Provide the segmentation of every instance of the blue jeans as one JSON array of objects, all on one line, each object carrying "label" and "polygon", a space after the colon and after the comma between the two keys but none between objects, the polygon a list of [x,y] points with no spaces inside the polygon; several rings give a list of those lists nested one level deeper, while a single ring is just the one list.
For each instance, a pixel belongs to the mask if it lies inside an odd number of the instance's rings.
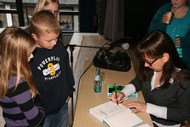
[{"label": "blue jeans", "polygon": [[61,109],[60,110],[60,111],[55,114],[46,116],[43,127],[67,127],[68,119],[68,103],[65,103]]}]

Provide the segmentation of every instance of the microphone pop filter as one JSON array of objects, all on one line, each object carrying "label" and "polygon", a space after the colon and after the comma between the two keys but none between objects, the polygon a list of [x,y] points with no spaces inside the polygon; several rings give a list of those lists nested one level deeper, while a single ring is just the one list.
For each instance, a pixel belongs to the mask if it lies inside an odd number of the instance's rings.
[{"label": "microphone pop filter", "polygon": [[124,43],[120,46],[125,50],[129,49],[129,44],[128,43]]}]

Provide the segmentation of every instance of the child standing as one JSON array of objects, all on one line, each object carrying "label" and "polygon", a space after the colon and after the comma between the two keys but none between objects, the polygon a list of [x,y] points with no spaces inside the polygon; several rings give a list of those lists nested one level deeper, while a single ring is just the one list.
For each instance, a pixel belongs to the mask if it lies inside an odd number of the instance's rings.
[{"label": "child standing", "polygon": [[59,0],[38,0],[36,5],[34,13],[35,13],[42,10],[47,10],[53,13],[55,17],[59,20],[59,9],[60,3],[59,5]]},{"label": "child standing", "polygon": [[45,115],[42,108],[35,106],[33,100],[37,93],[36,87],[32,79],[30,68],[28,63],[33,56],[32,53],[36,46],[34,40],[31,35],[27,33],[23,30],[19,28],[13,27],[7,27],[0,35],[0,104],[3,110],[3,115],[5,122],[5,127],[29,127],[27,126],[35,127],[40,126],[44,119]]},{"label": "child standing", "polygon": [[[37,2],[35,8],[34,13],[38,12],[42,10],[47,10],[53,13],[54,15],[57,19],[59,22],[59,16],[60,18],[59,13],[59,8],[60,10],[59,6],[60,8],[59,0],[37,0]],[[60,34],[58,38],[58,41],[61,41],[64,45],[65,46],[67,47],[67,45],[68,44],[64,43],[64,40],[63,35],[61,30],[60,33]]]},{"label": "child standing", "polygon": [[32,18],[29,28],[33,37],[38,45],[34,55],[33,61],[30,62],[35,81],[36,81],[37,85],[40,95],[36,100],[36,104],[42,106],[45,110],[47,115],[45,119],[44,126],[47,127],[66,127],[68,118],[68,102],[70,97],[72,97],[74,90],[74,79],[71,68],[69,62],[69,58],[68,53],[61,41],[57,41],[61,30],[60,25],[58,21],[54,15],[50,11],[44,10],[40,11],[35,13]]}]

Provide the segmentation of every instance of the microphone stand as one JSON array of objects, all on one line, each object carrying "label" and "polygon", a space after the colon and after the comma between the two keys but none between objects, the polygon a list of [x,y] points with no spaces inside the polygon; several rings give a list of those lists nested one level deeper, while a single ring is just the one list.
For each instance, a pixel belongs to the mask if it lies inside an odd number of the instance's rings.
[{"label": "microphone stand", "polygon": [[[73,67],[73,52],[76,46],[77,47],[90,48],[99,48],[97,49],[103,48],[107,48],[109,47],[105,47],[91,46],[79,45],[73,44],[69,44],[65,46],[68,47],[69,47],[70,53],[70,60],[72,72],[73,70],[74,72]],[[72,110],[71,108],[72,118],[72,123],[73,125],[74,115],[74,99],[73,98],[75,97],[70,98],[72,99],[71,104],[71,106]],[[77,89],[79,89],[78,87]]]}]

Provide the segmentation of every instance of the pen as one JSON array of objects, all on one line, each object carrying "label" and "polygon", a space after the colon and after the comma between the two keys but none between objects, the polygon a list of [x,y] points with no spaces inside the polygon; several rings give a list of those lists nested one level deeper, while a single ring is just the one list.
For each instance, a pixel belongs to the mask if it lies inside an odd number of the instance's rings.
[{"label": "pen", "polygon": [[[117,92],[116,84],[114,84],[115,90],[115,94],[116,98],[117,99]],[[118,106],[118,100],[117,100],[116,101],[116,102]]]}]

